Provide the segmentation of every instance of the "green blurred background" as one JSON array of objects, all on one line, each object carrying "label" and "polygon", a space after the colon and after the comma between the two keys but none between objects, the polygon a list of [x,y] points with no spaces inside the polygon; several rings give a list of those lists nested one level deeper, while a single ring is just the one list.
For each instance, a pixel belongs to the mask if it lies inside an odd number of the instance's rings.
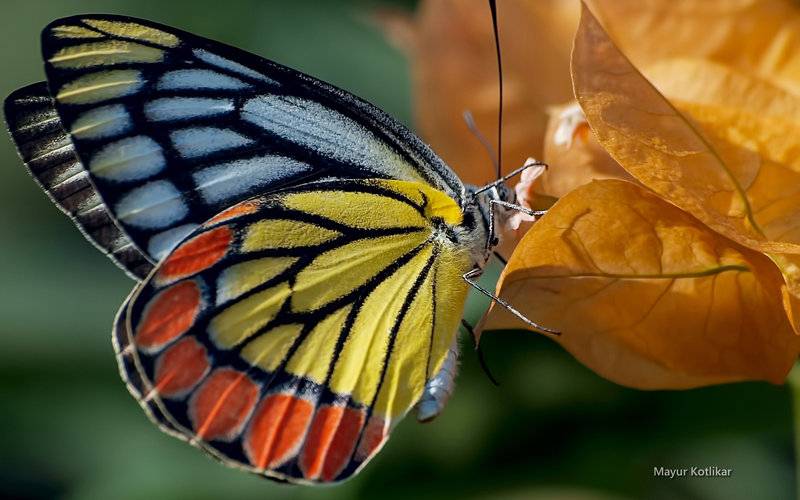
[{"label": "green blurred background", "polygon": [[[475,498],[580,500],[626,498],[749,499],[793,498],[794,484],[790,399],[787,389],[757,382],[681,392],[640,392],[619,387],[596,376],[548,340],[521,332],[503,332],[484,336],[485,355],[502,386],[491,386],[472,353],[466,348],[458,388],[444,415],[432,424],[419,425],[410,417],[398,427],[388,445],[358,477],[340,486],[320,488],[289,487],[227,469],[153,427],[119,380],[110,341],[110,325],[117,308],[133,283],[89,245],[67,219],[56,210],[26,174],[8,138],[0,140],[0,432],[0,498],[140,499],[425,498]],[[232,44],[309,73],[364,97],[408,124],[411,120],[409,75],[406,62],[367,20],[368,10],[379,5],[413,9],[415,1],[303,1],[7,0],[0,3],[0,91],[4,96],[19,86],[43,79],[38,43],[40,29],[54,18],[84,12],[120,13],[148,18]],[[734,469],[732,478],[670,480],[653,477],[653,466],[715,465]]]}]

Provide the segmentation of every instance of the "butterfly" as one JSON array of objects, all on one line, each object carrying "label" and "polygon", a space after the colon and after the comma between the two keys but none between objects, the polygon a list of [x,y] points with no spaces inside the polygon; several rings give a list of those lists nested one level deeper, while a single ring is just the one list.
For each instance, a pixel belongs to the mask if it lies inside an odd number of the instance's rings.
[{"label": "butterfly", "polygon": [[122,378],[145,412],[162,430],[200,448],[226,464],[277,480],[310,484],[342,481],[358,472],[383,446],[395,424],[414,407],[423,422],[439,415],[453,387],[458,355],[457,332],[469,285],[489,259],[515,195],[499,180],[482,188],[467,186],[425,143],[382,111],[346,92],[294,70],[237,49],[149,21],[113,15],[82,15],[56,20],[43,30],[42,45],[47,81],[23,87],[5,99],[5,118],[24,164],[53,202],[72,219],[88,240],[137,281],[114,321],[113,341]]}]

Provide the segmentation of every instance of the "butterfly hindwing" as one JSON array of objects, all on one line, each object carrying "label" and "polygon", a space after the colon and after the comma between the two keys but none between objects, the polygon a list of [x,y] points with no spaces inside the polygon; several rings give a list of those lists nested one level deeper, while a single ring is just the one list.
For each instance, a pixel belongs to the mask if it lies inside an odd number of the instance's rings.
[{"label": "butterfly hindwing", "polygon": [[118,16],[88,15],[57,20],[43,31],[42,44],[49,87],[56,110],[77,155],[114,219],[144,255],[156,263],[179,241],[211,216],[242,200],[282,187],[321,178],[391,178],[424,183],[446,193],[461,205],[464,186],[425,144],[386,114],[350,94],[298,72],[240,50],[151,22]]},{"label": "butterfly hindwing", "polygon": [[182,241],[134,293],[119,315],[115,335],[123,375],[148,413],[168,432],[176,433],[222,460],[260,474],[296,482],[331,482],[345,479],[360,469],[381,447],[394,424],[418,402],[425,385],[442,366],[456,333],[467,290],[461,276],[470,266],[469,257],[448,236],[449,228],[461,220],[460,208],[450,197],[422,183],[382,180],[338,180],[301,185],[240,203],[211,219]]}]

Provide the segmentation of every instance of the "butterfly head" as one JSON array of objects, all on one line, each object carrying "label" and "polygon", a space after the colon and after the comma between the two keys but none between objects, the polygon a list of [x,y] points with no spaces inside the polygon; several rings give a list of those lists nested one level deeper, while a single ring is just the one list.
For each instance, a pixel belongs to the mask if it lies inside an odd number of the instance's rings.
[{"label": "butterfly head", "polygon": [[471,246],[474,260],[481,268],[489,259],[493,250],[500,242],[505,232],[506,224],[511,214],[511,210],[501,204],[503,203],[514,204],[516,197],[514,191],[504,183],[500,182],[485,187],[467,186],[467,193],[468,203],[465,209],[465,215],[471,215],[476,227],[473,234],[479,235]]}]

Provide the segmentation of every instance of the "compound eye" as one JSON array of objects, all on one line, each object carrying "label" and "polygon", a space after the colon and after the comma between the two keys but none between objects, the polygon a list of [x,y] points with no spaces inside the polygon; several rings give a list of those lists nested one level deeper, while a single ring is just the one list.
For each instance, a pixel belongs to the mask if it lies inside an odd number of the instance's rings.
[{"label": "compound eye", "polygon": [[508,202],[514,202],[514,192],[506,185],[504,184],[499,187],[499,193],[500,200]]}]

